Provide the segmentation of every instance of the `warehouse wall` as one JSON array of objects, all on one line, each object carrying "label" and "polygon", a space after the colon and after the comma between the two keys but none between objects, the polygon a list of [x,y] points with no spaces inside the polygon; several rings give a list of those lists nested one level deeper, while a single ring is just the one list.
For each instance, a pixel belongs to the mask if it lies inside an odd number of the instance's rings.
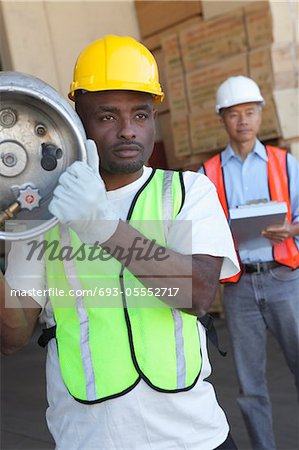
[{"label": "warehouse wall", "polygon": [[[219,0],[157,1],[124,0],[120,1],[80,0],[68,1],[46,0],[28,1],[0,0],[0,58],[3,70],[15,70],[31,73],[49,83],[64,95],[67,93],[75,59],[82,48],[93,40],[106,33],[127,34],[140,38],[154,54],[158,63],[162,87],[166,92],[166,99],[159,107],[159,135],[164,144],[167,161],[165,165],[174,168],[194,168],[225,144],[226,137],[213,110],[215,91],[220,82],[228,76],[241,73],[251,76],[260,84],[267,101],[264,117],[261,138],[266,139],[279,139],[298,155],[298,127],[296,117],[298,113],[298,29],[296,0],[236,1]],[[162,148],[153,156],[158,156],[157,164],[163,166],[159,156],[164,152]]]},{"label": "warehouse wall", "polygon": [[82,0],[68,1],[13,1],[5,0],[0,2],[0,58],[2,62],[2,70],[14,70],[29,73],[38,77],[49,83],[64,95],[68,92],[75,60],[81,50],[89,43],[105,34],[111,34],[130,35],[139,39],[139,29],[133,0],[113,1],[86,1]]}]

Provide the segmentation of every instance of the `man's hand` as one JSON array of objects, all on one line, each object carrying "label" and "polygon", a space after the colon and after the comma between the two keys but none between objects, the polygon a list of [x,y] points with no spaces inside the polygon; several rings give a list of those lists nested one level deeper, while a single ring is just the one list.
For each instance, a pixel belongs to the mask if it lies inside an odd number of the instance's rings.
[{"label": "man's hand", "polygon": [[18,297],[12,294],[12,289],[6,284],[5,277],[0,269],[0,348],[1,354],[10,354],[25,346],[29,341],[32,335],[41,310],[41,307],[30,297],[26,296]]},{"label": "man's hand", "polygon": [[74,230],[82,241],[87,244],[92,244],[96,242],[103,243],[113,235],[119,223],[119,216],[111,203],[108,199],[104,182],[99,174],[99,158],[95,142],[88,139],[86,143],[88,163],[80,161],[75,162],[59,177],[59,185],[54,189],[53,198],[49,205],[49,210],[62,224],[66,224]]},{"label": "man's hand", "polygon": [[285,220],[284,224],[282,225],[275,225],[267,227],[266,229],[262,231],[262,236],[268,239],[274,243],[274,244],[278,244],[282,242],[287,239],[294,237],[296,235],[296,231],[298,224],[294,225]]}]

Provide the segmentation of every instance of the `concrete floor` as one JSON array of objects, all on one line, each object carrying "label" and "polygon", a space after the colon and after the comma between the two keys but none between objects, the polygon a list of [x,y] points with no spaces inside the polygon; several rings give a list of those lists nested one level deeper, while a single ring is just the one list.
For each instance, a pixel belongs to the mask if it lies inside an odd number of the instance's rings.
[{"label": "concrete floor", "polygon": [[[17,354],[9,357],[3,357],[1,361],[1,435],[0,450],[41,450],[54,449],[54,445],[45,423],[46,396],[44,377],[44,363],[46,351],[40,348],[33,342]],[[291,376],[278,346],[273,338],[269,335],[268,348],[268,376],[273,405],[274,422],[278,446],[278,450],[299,450],[298,417],[298,407],[296,393]],[[219,402],[226,412],[230,422],[233,436],[240,450],[248,450],[250,447],[243,421],[235,400],[238,390],[225,324],[223,320],[217,318],[216,325],[219,335],[220,347],[229,351],[227,357],[222,358],[211,344],[210,347],[210,354],[214,370],[210,379],[215,386]]]},{"label": "concrete floor", "polygon": [[[272,402],[274,427],[276,438],[277,450],[299,450],[299,411],[297,394],[292,375],[287,366],[279,346],[274,338],[269,333],[268,340],[268,351],[267,370],[268,384]],[[228,339],[228,335],[224,321],[217,321],[217,329],[222,347],[229,351],[225,358],[221,357],[215,348],[209,347],[213,370],[210,380],[215,386],[219,402],[222,406],[226,413],[231,426],[233,436],[238,446],[239,450],[248,450],[251,448],[243,420],[237,404],[235,400],[238,395],[238,386],[232,356]]]}]

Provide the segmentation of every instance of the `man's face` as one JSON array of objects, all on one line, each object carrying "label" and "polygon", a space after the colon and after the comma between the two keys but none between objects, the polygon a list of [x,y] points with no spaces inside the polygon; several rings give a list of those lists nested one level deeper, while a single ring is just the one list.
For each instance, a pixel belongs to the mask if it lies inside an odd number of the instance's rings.
[{"label": "man's face", "polygon": [[153,150],[155,135],[155,124],[156,110],[154,110],[152,96],[149,94],[131,91],[107,91],[101,92],[79,94],[76,103],[76,109],[82,121],[88,137],[96,142],[100,158],[100,169],[103,179],[118,175],[131,181],[138,178],[142,172],[142,168],[149,158]]},{"label": "man's face", "polygon": [[239,144],[254,141],[256,137],[260,127],[262,115],[261,110],[261,106],[256,103],[243,103],[245,104],[236,105],[229,108],[224,109],[221,115],[222,121],[227,132],[232,142],[235,142]]}]

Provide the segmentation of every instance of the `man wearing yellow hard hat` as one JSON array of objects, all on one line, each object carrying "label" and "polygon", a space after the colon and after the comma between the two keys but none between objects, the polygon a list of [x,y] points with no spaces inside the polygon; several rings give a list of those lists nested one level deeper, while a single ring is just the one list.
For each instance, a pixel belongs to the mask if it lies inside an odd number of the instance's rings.
[{"label": "man wearing yellow hard hat", "polygon": [[[59,219],[59,225],[46,233],[46,239],[59,244],[57,257],[47,255],[34,266],[35,272],[44,273],[43,284],[35,288],[48,287],[49,298],[35,297],[36,307],[25,319],[18,342],[14,341],[13,333],[7,332],[3,347],[6,352],[22,346],[30,334],[39,315],[48,328],[40,340],[43,345],[48,344],[47,377],[49,407],[47,411],[48,425],[59,450],[118,449],[158,450],[187,448],[199,450],[235,448],[224,413],[217,402],[212,385],[205,381],[211,371],[207,353],[205,329],[197,319],[207,312],[214,297],[219,278],[233,276],[239,269],[229,229],[213,185],[205,176],[191,172],[182,173],[155,169],[145,166],[154,147],[155,135],[156,102],[163,100],[156,63],[151,53],[132,37],[106,36],[89,45],[78,58],[69,95],[83,123],[88,139],[86,143],[89,163],[76,161],[61,176],[49,207],[51,214]],[[13,287],[17,288],[12,271],[8,270],[7,279]],[[64,293],[63,302],[56,291],[57,287]]]}]

